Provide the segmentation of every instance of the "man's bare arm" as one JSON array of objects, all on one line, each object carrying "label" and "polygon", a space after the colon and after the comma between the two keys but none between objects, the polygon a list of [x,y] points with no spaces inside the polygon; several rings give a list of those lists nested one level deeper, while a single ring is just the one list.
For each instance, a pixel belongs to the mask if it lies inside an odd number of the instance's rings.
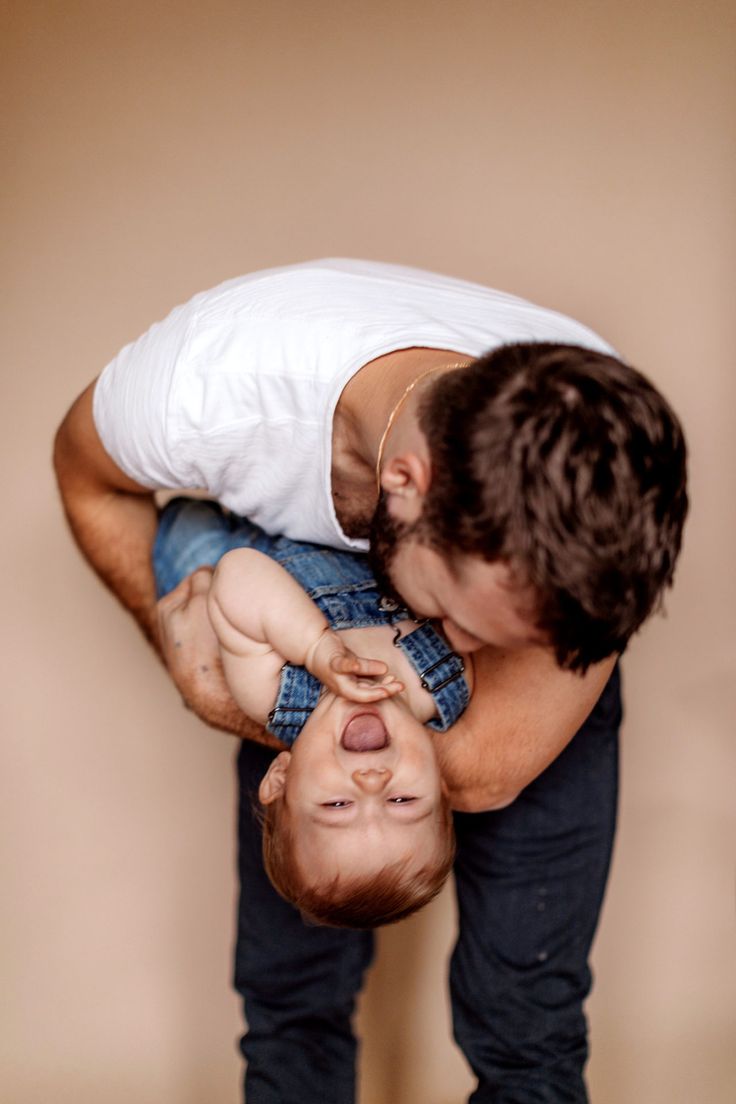
[{"label": "man's bare arm", "polygon": [[92,415],[93,384],[84,391],[69,410],[57,433],[54,445],[54,462],[60,493],[72,532],[81,551],[103,581],[135,617],[148,639],[160,651],[157,628],[155,586],[151,561],[151,554],[156,528],[156,510],[151,490],[134,482],[121,471],[105,451],[95,428]]},{"label": "man's bare arm", "polygon": [[453,809],[474,813],[506,806],[559,755],[592,710],[615,664],[615,656],[593,667],[583,676],[560,670],[551,652],[537,647],[508,653],[488,648],[473,654],[475,685],[471,702],[465,713],[448,732],[435,736],[435,745]]},{"label": "man's bare arm", "polygon": [[151,556],[158,521],[152,492],[127,477],[107,454],[96,431],[92,414],[93,383],[72,405],[57,433],[54,445],[54,465],[67,519],[79,548],[98,575],[134,617],[166,665],[185,702],[206,723],[239,736],[277,747],[283,746],[242,713],[228,691],[221,668],[218,645],[207,620],[206,603],[207,580],[203,587],[187,578],[169,595],[157,603]]}]

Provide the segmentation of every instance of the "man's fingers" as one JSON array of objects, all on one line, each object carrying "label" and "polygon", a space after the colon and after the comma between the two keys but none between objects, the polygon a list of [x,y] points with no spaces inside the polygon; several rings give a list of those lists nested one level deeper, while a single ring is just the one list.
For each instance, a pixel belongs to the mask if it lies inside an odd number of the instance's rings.
[{"label": "man's fingers", "polygon": [[197,671],[211,672],[215,658],[219,655],[216,637],[210,621],[207,609],[207,599],[212,573],[210,569],[201,569],[184,579],[171,593],[160,600],[157,606],[160,645],[163,657],[175,681],[188,700],[193,700],[193,696],[184,689]]},{"label": "man's fingers", "polygon": [[191,586],[191,594],[197,594],[208,593],[212,582],[212,577],[214,573],[214,569],[209,566],[202,566],[195,571],[189,578]]},{"label": "man's fingers", "polygon": [[195,595],[207,594],[211,585],[212,576],[214,572],[210,566],[203,566],[180,581],[178,585],[157,602],[159,613],[164,615],[174,610],[184,610]]},{"label": "man's fingers", "polygon": [[172,590],[162,597],[157,603],[158,609],[162,612],[181,607],[188,601],[191,591],[191,576],[187,576]]}]

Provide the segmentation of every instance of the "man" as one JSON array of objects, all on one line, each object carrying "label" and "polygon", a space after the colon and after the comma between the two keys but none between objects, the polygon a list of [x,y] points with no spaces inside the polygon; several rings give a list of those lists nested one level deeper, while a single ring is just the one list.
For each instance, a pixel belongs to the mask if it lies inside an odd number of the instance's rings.
[{"label": "man", "polygon": [[[254,274],[198,296],[123,352],[73,405],[57,436],[56,467],[69,521],[81,549],[157,646],[185,700],[207,723],[264,742],[228,697],[195,576],[157,607],[150,557],[156,526],[153,489],[197,487],[270,531],[341,547],[364,548],[369,529],[376,577],[418,616],[436,618],[453,647],[474,654],[475,695],[464,717],[436,745],[457,818],[460,934],[451,972],[455,1033],[480,1081],[473,1101],[584,1101],[586,961],[607,874],[615,807],[615,745],[619,713],[614,661],[671,581],[685,513],[684,446],[678,423],[660,395],[593,333],[571,320],[483,287],[394,266],[348,261],[324,261]],[[270,896],[253,856],[249,813],[242,812],[241,871],[249,886],[241,905],[238,983],[246,998],[249,1104],[291,1099],[348,1102],[352,1097],[354,1046],[348,1020],[370,949],[364,937],[304,928]],[[244,744],[240,783],[248,789],[271,753]]]}]

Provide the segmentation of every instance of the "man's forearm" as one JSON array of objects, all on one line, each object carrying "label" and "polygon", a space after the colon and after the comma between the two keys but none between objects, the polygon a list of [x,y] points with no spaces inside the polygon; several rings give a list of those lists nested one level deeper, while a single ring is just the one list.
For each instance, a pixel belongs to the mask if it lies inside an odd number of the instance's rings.
[{"label": "man's forearm", "polygon": [[57,433],[54,449],[54,462],[59,488],[68,522],[80,550],[101,579],[134,616],[149,640],[158,648],[155,610],[156,598],[151,556],[156,527],[156,508],[151,494],[116,488],[104,480],[104,472],[88,463],[85,453],[85,429],[80,412],[76,409],[81,400],[77,401]]},{"label": "man's forearm", "polygon": [[475,686],[469,709],[447,733],[436,735],[434,740],[441,768],[452,806],[459,811],[476,812],[501,808],[507,805],[559,755],[593,708],[613,668],[615,657],[593,667],[583,677],[559,670],[551,654],[540,648],[505,654],[485,649],[474,654]]},{"label": "man's forearm", "polygon": [[151,553],[156,527],[156,510],[152,499],[112,494],[104,500],[88,508],[76,502],[70,510],[65,502],[66,515],[77,544],[87,560],[106,585],[134,617],[151,643],[159,650],[156,616],[156,593],[151,561]]},{"label": "man's forearm", "polygon": [[[534,749],[527,749],[523,754],[506,727],[496,719],[495,723],[488,724],[483,732],[460,723],[446,733],[435,737],[435,746],[442,775],[452,808],[461,812],[480,812],[504,808],[513,802],[520,791],[531,779],[531,772],[539,773],[548,764],[539,762]],[[508,763],[507,749],[515,745],[516,756],[512,765]]]}]

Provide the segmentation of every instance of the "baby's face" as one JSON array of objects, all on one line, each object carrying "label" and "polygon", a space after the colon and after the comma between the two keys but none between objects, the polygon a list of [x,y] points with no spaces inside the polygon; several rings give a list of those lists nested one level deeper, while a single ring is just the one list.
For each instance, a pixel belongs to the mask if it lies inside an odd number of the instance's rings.
[{"label": "baby's face", "polygon": [[412,715],[401,696],[369,705],[360,705],[328,694],[317,706],[290,753],[282,753],[274,763],[284,785],[278,794],[286,803],[300,866],[314,874],[315,881],[326,881],[337,875],[367,875],[395,862],[410,859],[410,868],[419,869],[431,860],[438,844],[442,815],[442,783],[430,735],[425,727]]}]

